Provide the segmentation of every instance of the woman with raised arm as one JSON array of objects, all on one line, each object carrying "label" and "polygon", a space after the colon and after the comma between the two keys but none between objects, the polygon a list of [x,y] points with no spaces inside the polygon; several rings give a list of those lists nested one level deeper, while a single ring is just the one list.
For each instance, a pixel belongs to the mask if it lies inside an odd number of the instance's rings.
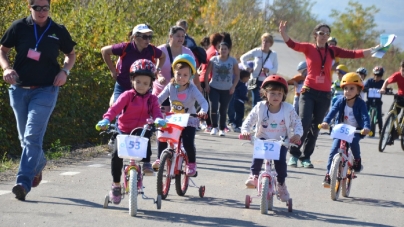
[{"label": "woman with raised arm", "polygon": [[[331,28],[325,24],[319,24],[314,28],[313,33],[314,43],[302,43],[293,41],[286,33],[286,21],[280,21],[279,30],[285,43],[291,48],[296,51],[301,52],[305,55],[307,64],[307,75],[301,93],[299,104],[299,115],[302,121],[304,134],[301,138],[302,144],[298,147],[292,147],[290,151],[291,155],[288,165],[297,167],[299,159],[303,167],[308,168],[313,168],[310,158],[314,150],[319,130],[317,125],[321,123],[329,107],[331,98],[331,70],[333,59],[337,57],[342,58],[361,58],[369,56],[378,48],[374,47],[368,49],[348,50],[335,46],[329,46],[327,42],[331,32]],[[303,147],[303,154],[299,148]]]}]

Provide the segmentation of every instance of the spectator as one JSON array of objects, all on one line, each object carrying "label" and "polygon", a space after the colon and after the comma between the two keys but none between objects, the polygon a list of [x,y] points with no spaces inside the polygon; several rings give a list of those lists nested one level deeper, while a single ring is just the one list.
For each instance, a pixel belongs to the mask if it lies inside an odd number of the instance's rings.
[{"label": "spectator", "polygon": [[240,73],[240,79],[236,87],[235,92],[233,97],[234,103],[235,116],[234,131],[240,133],[241,131],[240,127],[242,126],[244,116],[245,108],[245,102],[248,101],[246,84],[250,76],[249,72],[245,70],[241,70]]},{"label": "spectator", "polygon": [[295,93],[294,97],[293,106],[297,114],[298,112],[299,114],[299,105],[300,93],[303,86],[304,81],[307,75],[307,65],[306,61],[303,61],[299,63],[297,67],[297,71],[300,73],[292,78],[293,79],[288,80],[288,85],[294,85]]},{"label": "spectator", "polygon": [[201,46],[206,50],[209,48],[210,44],[209,37],[207,36],[205,36],[200,43]]},{"label": "spectator", "polygon": [[185,39],[183,45],[191,49],[197,46],[196,43],[193,38],[188,35],[187,32],[188,28],[188,24],[187,21],[182,19],[176,22],[176,26],[178,26],[182,27],[185,31]]}]

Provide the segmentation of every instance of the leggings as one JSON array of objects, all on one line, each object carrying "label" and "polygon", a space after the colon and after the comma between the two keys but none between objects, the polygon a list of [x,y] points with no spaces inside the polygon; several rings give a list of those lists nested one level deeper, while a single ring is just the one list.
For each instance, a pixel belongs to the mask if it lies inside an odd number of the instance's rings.
[{"label": "leggings", "polygon": [[[196,129],[195,127],[188,126],[183,129],[181,136],[182,138],[182,143],[186,152],[188,157],[189,163],[195,163],[196,161],[196,149],[194,143],[195,139]],[[158,141],[157,145],[158,151],[158,159],[160,159],[161,154],[167,147],[167,143]]]},{"label": "leggings", "polygon": [[[219,90],[212,87],[211,86],[209,96],[210,110],[212,125],[213,128],[217,128],[219,126],[219,130],[224,130],[226,126],[227,108],[232,96],[229,92],[229,90]],[[218,126],[218,109],[219,111],[220,117]]]}]

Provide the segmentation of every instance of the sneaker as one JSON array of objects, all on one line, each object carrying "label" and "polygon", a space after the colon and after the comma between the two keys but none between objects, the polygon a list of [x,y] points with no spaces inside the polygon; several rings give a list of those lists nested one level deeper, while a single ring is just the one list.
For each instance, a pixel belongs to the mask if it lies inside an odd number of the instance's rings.
[{"label": "sneaker", "polygon": [[230,132],[230,129],[226,127],[226,129],[225,127],[223,131],[226,132]]},{"label": "sneaker", "polygon": [[291,157],[290,158],[287,165],[290,166],[298,167],[297,166],[298,158],[297,158],[293,156]]},{"label": "sneaker", "polygon": [[361,163],[361,159],[354,159],[354,163],[352,167],[354,169],[355,173],[359,173],[363,168],[362,164]]},{"label": "sneaker", "polygon": [[218,130],[217,128],[212,128],[210,132],[210,135],[216,135]]},{"label": "sneaker", "polygon": [[212,129],[212,127],[211,126],[207,126],[205,129],[205,130],[206,133],[210,133]]},{"label": "sneaker", "polygon": [[314,166],[313,165],[309,159],[305,159],[302,161],[301,162],[302,167],[307,168],[314,168]]},{"label": "sneaker", "polygon": [[199,126],[201,130],[205,130],[207,127],[206,123],[203,121],[201,121]]},{"label": "sneaker", "polygon": [[219,130],[219,136],[223,136],[224,138],[225,134],[225,131],[223,130]]},{"label": "sneaker", "polygon": [[230,126],[231,127],[233,131],[237,128],[235,124],[233,123],[231,123]]},{"label": "sneaker", "polygon": [[27,195],[25,188],[21,185],[20,184],[16,184],[12,189],[12,191],[15,195],[15,198],[22,201],[25,201],[26,193]]},{"label": "sneaker", "polygon": [[157,159],[153,162],[152,167],[154,170],[158,170],[159,169],[160,161],[161,160]]},{"label": "sneaker", "polygon": [[258,183],[258,175],[250,175],[246,182],[245,181],[245,185],[248,187],[246,188],[256,188]]},{"label": "sneaker", "polygon": [[197,172],[197,168],[196,163],[188,163],[186,166],[186,175],[190,177],[195,176],[196,172]]},{"label": "sneaker", "polygon": [[109,193],[109,198],[112,203],[116,205],[118,205],[120,202],[122,197],[121,190],[121,186],[116,186],[114,183],[111,188],[111,191]]},{"label": "sneaker", "polygon": [[329,174],[326,174],[326,175],[322,184],[324,188],[330,188],[330,178]]},{"label": "sneaker", "polygon": [[241,133],[241,129],[238,127],[234,129],[234,132],[239,133]]},{"label": "sneaker", "polygon": [[154,175],[154,171],[151,164],[148,162],[144,162],[142,167],[143,171],[143,174],[147,176],[152,175]]},{"label": "sneaker", "polygon": [[34,178],[32,182],[32,187],[37,187],[40,183],[42,179],[42,171],[40,171]]},{"label": "sneaker", "polygon": [[282,186],[280,183],[277,183],[277,189],[278,195],[280,198],[282,202],[287,202],[289,199],[289,194],[287,190],[287,187],[285,183],[284,182]]}]

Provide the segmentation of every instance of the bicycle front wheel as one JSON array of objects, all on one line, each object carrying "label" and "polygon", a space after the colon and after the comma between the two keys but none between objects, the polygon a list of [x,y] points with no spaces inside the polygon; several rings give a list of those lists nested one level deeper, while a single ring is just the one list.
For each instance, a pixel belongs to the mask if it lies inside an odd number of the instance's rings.
[{"label": "bicycle front wheel", "polygon": [[269,179],[268,177],[264,177],[261,182],[261,195],[260,208],[261,214],[267,214],[268,210],[268,199],[270,195],[269,194]]},{"label": "bicycle front wheel", "polygon": [[347,176],[346,178],[342,180],[341,185],[342,190],[341,193],[343,197],[349,197],[350,192],[352,185],[353,178],[352,175],[352,169],[348,167]]},{"label": "bicycle front wheel", "polygon": [[340,186],[341,176],[341,167],[342,169],[341,162],[342,158],[341,158],[340,154],[336,154],[333,159],[331,166],[330,173],[330,179],[331,199],[334,200],[334,201],[338,199],[340,191],[341,185]]},{"label": "bicycle front wheel", "polygon": [[137,197],[138,193],[137,182],[137,173],[136,169],[131,169],[129,173],[129,211],[131,216],[136,216],[137,214]]},{"label": "bicycle front wheel", "polygon": [[161,156],[160,161],[160,165],[158,170],[157,179],[157,190],[158,196],[159,194],[164,201],[168,195],[168,194],[170,187],[171,180],[170,171],[172,163],[172,155],[171,151],[163,151],[163,153]]},{"label": "bicycle front wheel", "polygon": [[185,156],[183,161],[182,162],[181,166],[178,170],[178,174],[175,175],[175,181],[176,191],[179,196],[184,196],[188,188],[189,182],[189,178],[186,174],[186,167],[188,164],[188,158]]},{"label": "bicycle front wheel", "polygon": [[391,136],[391,132],[393,128],[394,120],[395,118],[394,113],[389,113],[387,117],[381,133],[379,141],[379,152],[383,152],[392,135]]}]

